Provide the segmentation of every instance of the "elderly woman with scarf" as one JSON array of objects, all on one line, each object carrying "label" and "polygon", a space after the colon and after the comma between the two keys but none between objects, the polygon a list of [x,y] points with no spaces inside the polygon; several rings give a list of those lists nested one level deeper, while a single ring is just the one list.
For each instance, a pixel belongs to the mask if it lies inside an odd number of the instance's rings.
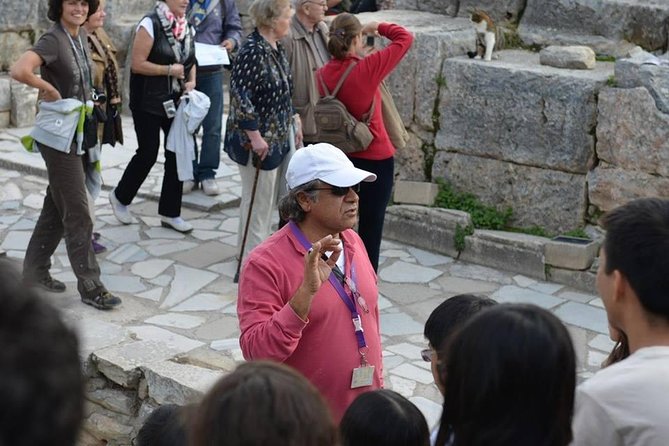
[{"label": "elderly woman with scarf", "polygon": [[[194,36],[193,28],[187,23],[186,14],[189,0],[166,0],[157,2],[154,10],[142,19],[137,28],[132,53],[130,88],[130,108],[132,112],[138,143],[138,147],[116,188],[109,195],[113,211],[117,219],[124,224],[131,224],[134,220],[127,207],[132,201],[157,159],[160,141],[160,129],[167,136],[180,98],[184,93],[195,89],[196,79]],[[178,178],[175,152],[165,150],[165,169],[158,211],[161,217],[161,225],[183,233],[192,231],[192,226],[180,217],[182,196],[182,183]]]},{"label": "elderly woman with scarf", "polygon": [[[55,137],[52,144],[35,143],[46,165],[49,184],[40,215],[25,253],[23,273],[24,281],[52,292],[65,292],[66,285],[50,276],[51,258],[62,238],[65,240],[68,257],[77,281],[78,290],[84,303],[99,309],[111,309],[121,304],[121,300],[107,291],[100,279],[100,270],[91,246],[93,224],[89,213],[85,182],[85,166],[89,163],[88,154],[76,137],[56,147]],[[99,0],[49,0],[47,16],[55,24],[40,37],[34,46],[23,54],[11,68],[11,76],[18,81],[39,89],[40,108],[43,112],[47,105],[54,107],[59,103],[75,100],[84,102],[92,99],[91,63],[86,43],[86,31],[81,28],[87,17],[97,9]],[[41,76],[37,76],[34,72],[39,67]]]}]

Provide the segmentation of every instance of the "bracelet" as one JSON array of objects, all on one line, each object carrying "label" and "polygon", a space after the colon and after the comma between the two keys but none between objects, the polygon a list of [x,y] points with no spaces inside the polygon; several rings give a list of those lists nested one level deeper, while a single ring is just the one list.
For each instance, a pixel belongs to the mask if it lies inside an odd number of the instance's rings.
[{"label": "bracelet", "polygon": [[172,65],[170,64],[168,64],[167,70],[167,74],[168,78],[170,76],[171,68]]}]

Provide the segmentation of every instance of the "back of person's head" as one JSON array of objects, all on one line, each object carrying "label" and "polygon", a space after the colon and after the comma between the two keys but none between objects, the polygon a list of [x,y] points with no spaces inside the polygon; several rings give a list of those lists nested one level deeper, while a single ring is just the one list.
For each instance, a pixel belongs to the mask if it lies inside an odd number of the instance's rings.
[{"label": "back of person's head", "polygon": [[[63,4],[67,0],[48,0],[47,13],[47,18],[52,21],[56,22],[60,21],[63,11]],[[99,0],[85,0],[89,7],[87,17],[89,17],[96,12],[99,6]]]},{"label": "back of person's head", "polygon": [[576,376],[575,357],[571,339],[564,325],[551,313],[536,306],[520,304],[501,304],[481,312],[464,325],[446,344],[446,369],[444,410],[437,444],[444,444],[449,427],[453,428],[456,446],[481,446],[485,445],[510,446],[567,446],[572,439],[571,426]]},{"label": "back of person's head", "polygon": [[255,361],[242,364],[232,373],[222,378],[206,395],[193,417],[192,446],[205,446],[223,444],[227,446],[335,446],[338,440],[337,429],[325,401],[312,384],[295,370],[285,365],[266,361]]},{"label": "back of person's head", "polygon": [[376,445],[391,446],[430,446],[430,435],[426,420],[418,408],[406,398],[394,391],[385,389],[381,389],[364,393],[358,396],[345,412],[340,424],[342,446],[372,446]]},{"label": "back of person's head", "polygon": [[155,409],[146,420],[139,431],[135,440],[135,446],[188,446],[187,413],[192,408],[172,404],[168,404]]},{"label": "back of person's head", "polygon": [[446,339],[468,320],[483,309],[498,304],[494,300],[484,296],[480,296],[472,294],[461,294],[452,297],[446,300],[439,305],[432,311],[425,324],[424,331],[424,335],[428,340],[431,346],[438,354],[445,339]]},{"label": "back of person's head", "polygon": [[632,201],[609,212],[602,218],[602,226],[607,230],[603,248],[605,259],[605,271],[608,276],[617,270],[625,277],[645,310],[653,315],[669,320],[669,300],[666,295],[669,288],[669,199],[646,198]]},{"label": "back of person's head", "polygon": [[58,311],[21,283],[19,273],[5,261],[0,261],[0,446],[74,446],[83,415],[83,379],[78,351],[78,343],[75,333],[64,324]]},{"label": "back of person's head", "polygon": [[351,46],[354,38],[361,34],[362,26],[355,15],[348,13],[342,13],[337,15],[330,25],[329,32],[328,49],[331,55],[336,59],[344,59]]}]

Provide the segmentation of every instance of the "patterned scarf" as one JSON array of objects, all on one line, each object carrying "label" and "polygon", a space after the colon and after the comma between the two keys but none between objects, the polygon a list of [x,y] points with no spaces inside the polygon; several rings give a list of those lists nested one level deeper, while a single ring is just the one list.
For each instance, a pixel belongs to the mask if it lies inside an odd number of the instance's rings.
[{"label": "patterned scarf", "polygon": [[210,4],[211,0],[189,0],[190,6],[189,18],[191,19],[191,23],[196,27],[204,20],[207,14],[207,10]]},{"label": "patterned scarf", "polygon": [[171,12],[169,8],[164,1],[158,1],[156,4],[156,12],[160,15],[164,16],[171,25],[172,31],[174,36],[177,41],[182,41],[186,34],[187,26],[187,22],[186,17],[177,17]]}]

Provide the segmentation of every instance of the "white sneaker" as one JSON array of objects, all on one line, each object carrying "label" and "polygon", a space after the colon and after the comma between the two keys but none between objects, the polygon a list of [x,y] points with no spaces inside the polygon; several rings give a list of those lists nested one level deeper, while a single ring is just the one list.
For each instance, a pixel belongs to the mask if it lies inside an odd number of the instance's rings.
[{"label": "white sneaker", "polygon": [[209,196],[219,195],[221,192],[219,187],[218,184],[215,179],[204,179],[206,180],[202,180],[202,188],[204,193]]},{"label": "white sneaker", "polygon": [[180,217],[175,217],[171,218],[169,217],[161,216],[161,227],[169,228],[182,233],[188,233],[193,230],[193,226],[189,223],[185,221]]},{"label": "white sneaker", "polygon": [[195,182],[192,180],[187,180],[183,182],[183,194],[187,194],[191,192],[195,187]]},{"label": "white sneaker", "polygon": [[111,205],[114,214],[117,219],[122,223],[127,225],[133,223],[134,219],[127,206],[122,204],[117,198],[115,194],[115,189],[109,193],[109,201]]}]

